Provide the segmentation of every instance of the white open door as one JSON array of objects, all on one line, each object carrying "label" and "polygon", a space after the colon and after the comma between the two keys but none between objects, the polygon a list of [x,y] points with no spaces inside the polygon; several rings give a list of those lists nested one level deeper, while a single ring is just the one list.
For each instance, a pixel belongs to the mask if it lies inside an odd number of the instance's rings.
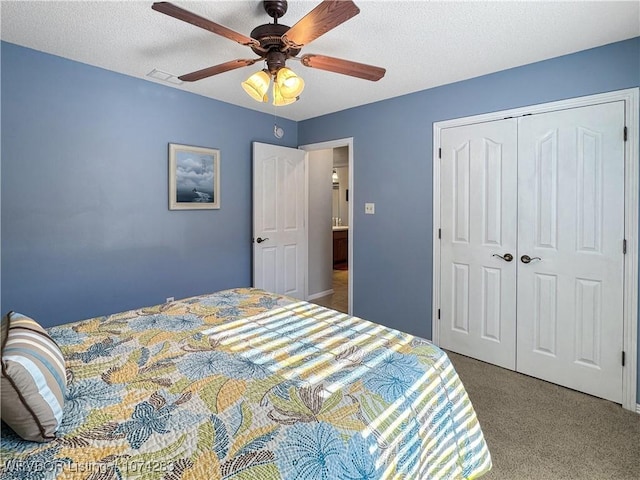
[{"label": "white open door", "polygon": [[298,149],[254,142],[253,147],[253,282],[255,287],[301,299],[306,299],[305,275],[307,262],[307,236],[305,222],[305,172],[306,152]]}]

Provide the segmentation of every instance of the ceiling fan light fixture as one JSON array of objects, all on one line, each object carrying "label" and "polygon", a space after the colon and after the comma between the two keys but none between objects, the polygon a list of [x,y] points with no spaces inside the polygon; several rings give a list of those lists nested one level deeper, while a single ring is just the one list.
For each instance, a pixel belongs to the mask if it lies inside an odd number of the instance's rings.
[{"label": "ceiling fan light fixture", "polygon": [[290,69],[285,67],[279,69],[276,75],[275,81],[283,98],[297,98],[302,92],[305,85],[303,79]]},{"label": "ceiling fan light fixture", "polygon": [[241,85],[247,94],[257,101],[262,102],[267,102],[268,98],[267,94],[270,84],[271,76],[267,70],[262,70],[253,74],[245,81]]},{"label": "ceiling fan light fixture", "polygon": [[297,101],[300,97],[288,98],[282,96],[280,88],[277,83],[278,82],[274,82],[273,87],[273,106],[282,106],[291,104]]},{"label": "ceiling fan light fixture", "polygon": [[284,65],[290,57],[299,60],[304,66],[373,81],[381,80],[386,69],[323,55],[309,54],[298,57],[301,48],[358,14],[360,10],[352,0],[324,0],[291,27],[277,22],[287,10],[287,0],[263,0],[263,6],[268,15],[273,18],[273,23],[260,25],[253,29],[249,37],[166,1],[152,3],[152,9],[166,15],[201,28],[245,46],[250,47],[259,58],[232,60],[177,77],[178,81],[191,82],[196,81],[253,64],[260,60],[264,60],[266,69],[253,75],[241,84],[249,96],[260,102],[268,102],[268,92],[272,76],[279,92],[274,97],[273,102],[276,106],[289,104],[297,101],[305,86],[305,81]]}]

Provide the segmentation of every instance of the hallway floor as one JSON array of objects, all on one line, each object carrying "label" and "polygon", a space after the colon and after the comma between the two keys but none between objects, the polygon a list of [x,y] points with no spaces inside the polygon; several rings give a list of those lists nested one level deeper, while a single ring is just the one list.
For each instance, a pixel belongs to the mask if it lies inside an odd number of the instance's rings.
[{"label": "hallway floor", "polygon": [[330,295],[313,300],[312,303],[330,308],[344,313],[348,313],[348,270],[339,270],[333,269],[333,287],[334,293]]}]

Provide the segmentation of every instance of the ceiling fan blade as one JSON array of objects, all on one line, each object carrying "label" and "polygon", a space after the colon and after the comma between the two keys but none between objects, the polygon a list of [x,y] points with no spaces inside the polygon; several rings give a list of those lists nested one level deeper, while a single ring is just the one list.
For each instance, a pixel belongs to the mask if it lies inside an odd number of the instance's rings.
[{"label": "ceiling fan blade", "polygon": [[305,66],[347,75],[373,81],[378,81],[385,75],[386,69],[379,67],[322,55],[306,54],[299,58],[301,63]]},{"label": "ceiling fan blade", "polygon": [[284,43],[291,48],[300,47],[309,43],[325,33],[343,23],[359,13],[360,9],[350,0],[324,0],[286,32],[282,38]]},{"label": "ceiling fan blade", "polygon": [[227,62],[190,73],[178,77],[181,81],[191,82],[203,79],[215,75],[239,68],[251,65],[262,58],[258,58],[256,59],[248,60],[238,59]]},{"label": "ceiling fan blade", "polygon": [[251,45],[260,46],[259,42],[252,38],[239,33],[205,18],[181,8],[168,2],[157,2],[152,5],[152,9],[183,21],[187,22],[204,29],[227,38],[243,45]]}]

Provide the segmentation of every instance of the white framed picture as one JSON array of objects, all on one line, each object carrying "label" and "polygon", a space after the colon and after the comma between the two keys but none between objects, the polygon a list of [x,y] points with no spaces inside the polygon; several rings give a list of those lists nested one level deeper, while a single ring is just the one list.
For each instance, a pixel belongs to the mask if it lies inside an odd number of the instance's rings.
[{"label": "white framed picture", "polygon": [[216,149],[169,143],[169,210],[220,209],[220,151]]}]

